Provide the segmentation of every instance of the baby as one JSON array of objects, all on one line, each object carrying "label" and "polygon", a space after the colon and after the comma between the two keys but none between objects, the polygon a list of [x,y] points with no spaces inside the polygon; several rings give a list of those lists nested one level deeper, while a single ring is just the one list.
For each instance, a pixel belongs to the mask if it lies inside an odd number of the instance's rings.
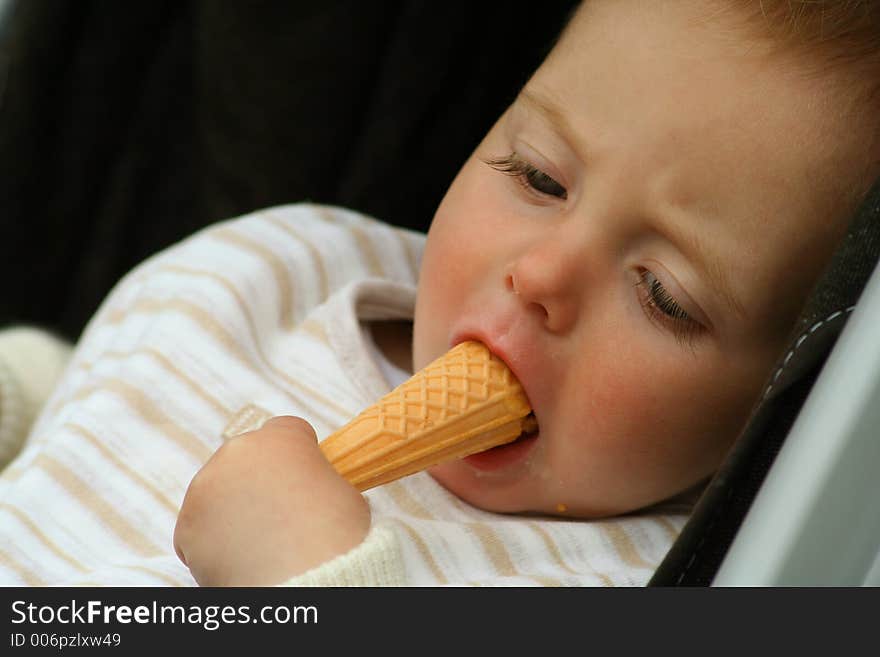
[{"label": "baby", "polygon": [[[435,214],[422,260],[411,342],[412,366],[417,370],[462,340],[478,339],[509,364],[525,388],[541,430],[536,437],[430,469],[435,480],[471,505],[496,512],[562,514],[588,519],[623,514],[658,503],[701,483],[715,470],[743,424],[804,299],[878,169],[876,106],[869,110],[867,78],[858,66],[832,66],[827,44],[802,45],[773,34],[775,15],[750,16],[758,3],[590,1],[581,6],[552,52],[464,165]],[[279,418],[221,448],[195,478],[187,494],[175,532],[176,549],[200,583],[278,583],[362,544],[371,524],[368,504],[322,460],[312,429],[301,419]],[[411,337],[401,329],[387,357],[408,362]],[[235,484],[252,470],[267,474],[243,488]],[[307,504],[308,491],[320,491],[321,506]],[[829,23],[842,3],[828,2]],[[794,2],[794,13],[810,9]]]},{"label": "baby", "polygon": [[[461,582],[640,583],[680,528],[682,516],[662,505],[706,482],[740,431],[805,299],[867,189],[880,172],[877,78],[880,34],[877,12],[869,3],[588,0],[575,13],[555,47],[460,171],[437,210],[426,239],[345,211],[307,206],[278,209],[209,229],[148,261],[123,280],[91,323],[20,457],[0,477],[5,507],[6,568],[26,581],[47,582],[48,562],[91,581],[124,581],[135,569],[180,584],[161,538],[171,515],[174,549],[197,583],[210,585],[457,583]],[[431,469],[363,497],[323,457],[316,441],[404,378],[464,340],[480,340],[509,365],[526,390],[540,428],[536,436]],[[609,541],[620,563],[639,576],[607,575]],[[97,555],[110,565],[100,574],[83,562]],[[45,495],[46,475],[67,497]],[[47,560],[39,568],[28,561],[39,549]],[[540,568],[523,555],[541,552]]]}]

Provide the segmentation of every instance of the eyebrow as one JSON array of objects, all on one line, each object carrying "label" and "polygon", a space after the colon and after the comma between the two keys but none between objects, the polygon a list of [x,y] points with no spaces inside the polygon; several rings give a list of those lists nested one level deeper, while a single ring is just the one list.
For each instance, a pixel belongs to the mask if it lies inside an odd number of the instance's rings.
[{"label": "eyebrow", "polygon": [[[662,221],[664,233],[673,243],[686,245],[688,254],[693,258],[712,286],[728,309],[741,319],[745,318],[744,306],[733,293],[727,278],[715,259],[707,256],[707,252],[698,234],[691,231],[682,230],[679,225],[669,221]],[[566,141],[572,145],[584,162],[586,149],[580,136],[573,128],[567,117],[558,104],[545,95],[528,89],[523,89],[518,97],[544,116],[547,120]],[[688,213],[687,217],[692,221],[694,216]]]},{"label": "eyebrow", "polygon": [[[536,93],[527,89],[523,89],[517,98],[524,100],[546,118],[566,140],[576,146],[579,146],[585,150],[583,143],[579,136],[572,126],[564,112],[560,109],[559,105],[551,100],[543,94]],[[578,153],[583,157],[584,153]]]}]

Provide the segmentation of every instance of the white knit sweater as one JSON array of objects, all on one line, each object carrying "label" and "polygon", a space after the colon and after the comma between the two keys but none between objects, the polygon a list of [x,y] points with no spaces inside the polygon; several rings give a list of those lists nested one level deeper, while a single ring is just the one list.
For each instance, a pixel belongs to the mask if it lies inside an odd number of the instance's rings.
[{"label": "white knit sweater", "polygon": [[[391,389],[360,329],[364,321],[412,317],[419,260],[424,237],[341,209],[306,204],[269,209],[206,229],[143,263],[117,285],[86,329],[68,367],[33,426],[23,450],[0,476],[0,584],[194,585],[190,574],[173,553],[172,536],[179,506],[190,479],[225,438],[255,426],[269,415],[292,414],[307,418],[323,438]],[[686,520],[686,509],[669,506],[622,518],[591,522],[494,514],[464,504],[423,472],[367,492],[374,525],[365,542],[353,550],[289,582],[296,585],[643,585],[647,580]]]}]

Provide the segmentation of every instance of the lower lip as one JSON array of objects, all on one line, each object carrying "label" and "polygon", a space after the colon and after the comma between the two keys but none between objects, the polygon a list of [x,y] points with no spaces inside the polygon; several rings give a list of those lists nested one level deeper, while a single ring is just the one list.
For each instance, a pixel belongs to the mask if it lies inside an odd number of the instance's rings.
[{"label": "lower lip", "polygon": [[465,457],[464,461],[474,468],[481,471],[494,471],[509,466],[524,460],[536,443],[539,434],[535,434],[526,438],[519,439],[511,443],[497,447]]}]

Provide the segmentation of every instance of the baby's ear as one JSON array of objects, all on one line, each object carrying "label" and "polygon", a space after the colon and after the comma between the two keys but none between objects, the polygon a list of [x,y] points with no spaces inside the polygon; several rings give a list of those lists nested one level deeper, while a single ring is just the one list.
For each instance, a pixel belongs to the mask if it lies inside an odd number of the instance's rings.
[{"label": "baby's ear", "polygon": [[11,326],[0,330],[0,471],[7,466],[19,453],[36,418],[61,378],[71,356],[72,346],[68,341],[46,330],[31,326]]}]

